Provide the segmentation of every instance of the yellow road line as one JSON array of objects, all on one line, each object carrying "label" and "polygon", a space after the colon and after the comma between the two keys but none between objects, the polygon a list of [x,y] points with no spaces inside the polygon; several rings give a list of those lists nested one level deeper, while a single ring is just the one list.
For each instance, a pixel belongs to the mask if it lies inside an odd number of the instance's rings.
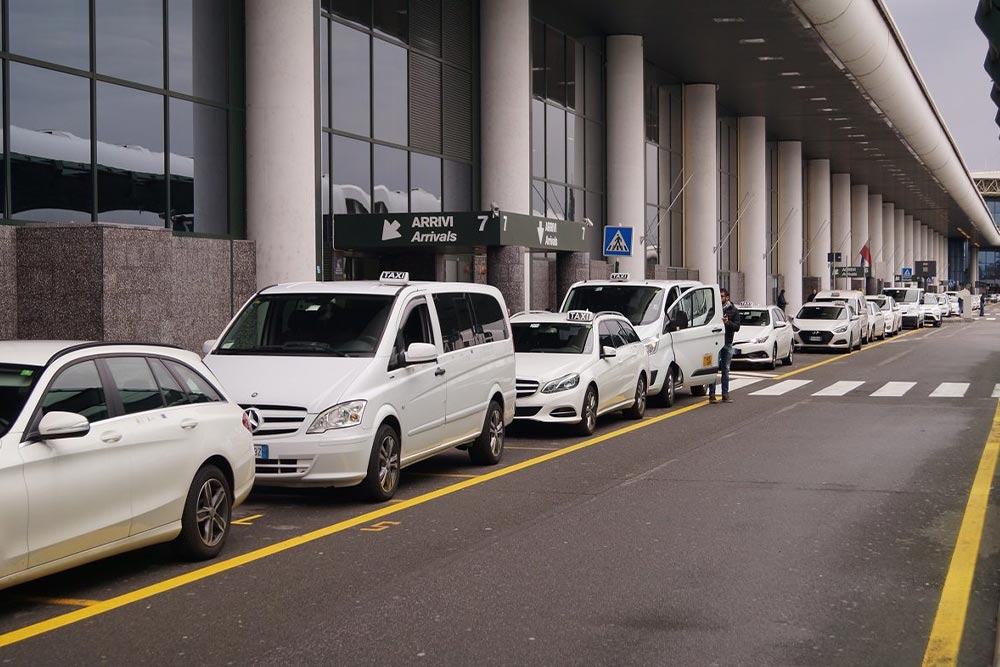
[{"label": "yellow road line", "polygon": [[88,607],[96,605],[101,602],[96,600],[69,598],[57,598],[34,596],[22,598],[26,601],[40,604],[66,606],[83,607]]},{"label": "yellow road line", "polygon": [[263,514],[256,514],[234,520],[230,522],[234,525],[246,525],[248,526],[253,524],[253,521],[264,516]]},{"label": "yellow road line", "polygon": [[510,474],[536,466],[686,413],[707,405],[707,400],[699,402],[583,441],[473,478],[464,480],[392,505],[384,505],[373,511],[243,554],[230,558],[113,598],[12,631],[0,635],[0,648],[14,644],[100,615],[233,569],[283,552],[331,535],[377,520]]},{"label": "yellow road line", "polygon": [[509,449],[512,450],[540,451],[556,451],[560,448],[556,447],[537,447],[515,446],[505,446],[505,450]]},{"label": "yellow road line", "polygon": [[900,334],[891,340],[886,340],[876,343],[871,343],[859,350],[836,356],[790,371],[773,378],[775,380],[782,380],[807,371],[832,363],[897,340],[903,337],[909,336],[921,330],[915,329],[908,332]]},{"label": "yellow road line", "polygon": [[455,478],[474,478],[479,477],[479,475],[469,474],[447,473],[438,473],[416,472],[410,472],[409,475],[416,476],[434,477]]},{"label": "yellow road line", "polygon": [[940,600],[922,663],[924,667],[955,665],[958,657],[986,513],[992,481],[994,477],[1000,446],[1000,401],[998,405],[969,496],[942,591]]}]

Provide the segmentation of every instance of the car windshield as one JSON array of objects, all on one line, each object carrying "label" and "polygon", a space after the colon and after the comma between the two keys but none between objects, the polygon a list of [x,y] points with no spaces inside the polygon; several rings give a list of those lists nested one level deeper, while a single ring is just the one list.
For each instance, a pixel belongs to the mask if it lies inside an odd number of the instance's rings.
[{"label": "car windshield", "polygon": [[885,297],[876,299],[872,299],[871,302],[876,304],[880,310],[885,311],[891,311],[891,305],[889,299]]},{"label": "car windshield", "polygon": [[611,311],[621,313],[635,326],[653,323],[658,319],[663,310],[663,300],[664,290],[658,287],[642,285],[584,285],[572,289],[562,312],[577,310],[588,310],[592,312]]},{"label": "car windshield", "polygon": [[884,290],[885,294],[892,297],[899,303],[918,303],[919,299],[919,290],[915,289],[897,288],[889,288]]},{"label": "car windshield", "polygon": [[830,320],[847,319],[846,308],[842,306],[830,306],[806,305],[801,308],[796,317],[797,320]]},{"label": "car windshield", "polygon": [[927,305],[938,305],[938,300],[936,294],[925,294],[923,299],[923,303]]},{"label": "car windshield", "polygon": [[263,295],[254,299],[225,334],[216,353],[225,354],[367,357],[374,357],[395,298],[389,295],[345,294],[331,294]]},{"label": "car windshield", "polygon": [[32,366],[0,364],[0,437],[6,434],[22,410],[41,371],[39,367]]},{"label": "car windshield", "polygon": [[592,351],[592,324],[534,322],[512,323],[513,336],[515,352],[522,353],[584,354]]},{"label": "car windshield", "polygon": [[770,316],[767,310],[761,309],[739,309],[740,326],[759,327],[768,326],[770,323]]}]

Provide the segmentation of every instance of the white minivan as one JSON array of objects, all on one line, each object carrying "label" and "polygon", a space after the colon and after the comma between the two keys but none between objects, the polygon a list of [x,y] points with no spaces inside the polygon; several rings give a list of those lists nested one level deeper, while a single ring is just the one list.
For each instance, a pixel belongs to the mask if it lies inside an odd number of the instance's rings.
[{"label": "white minivan", "polygon": [[497,288],[469,283],[410,283],[406,273],[384,272],[380,281],[309,282],[278,285],[261,290],[241,309],[218,341],[207,341],[205,361],[249,417],[256,450],[256,483],[267,486],[348,486],[363,484],[366,495],[377,502],[390,499],[398,488],[400,469],[449,448],[465,447],[476,464],[495,465],[502,457],[506,426],[513,422],[515,407],[515,358],[506,305]]}]

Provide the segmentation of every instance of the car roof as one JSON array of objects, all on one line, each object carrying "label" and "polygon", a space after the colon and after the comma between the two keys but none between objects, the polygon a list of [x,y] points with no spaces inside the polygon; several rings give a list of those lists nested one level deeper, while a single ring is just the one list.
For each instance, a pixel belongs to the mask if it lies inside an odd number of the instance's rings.
[{"label": "car roof", "polygon": [[84,353],[92,352],[163,353],[190,361],[198,359],[196,354],[171,345],[124,342],[107,342],[60,340],[11,340],[9,341],[0,341],[0,364],[21,364],[33,366],[46,366],[57,357],[77,352]]},{"label": "car roof", "polygon": [[362,281],[308,281],[273,285],[260,290],[259,294],[267,295],[286,294],[371,294],[392,296],[405,292],[414,292],[430,288],[435,292],[453,291],[457,289],[464,291],[496,294],[496,288],[488,285],[472,283],[421,281],[386,282],[375,280],[364,280]]},{"label": "car roof", "polygon": [[633,286],[650,286],[664,288],[668,288],[676,286],[687,286],[694,287],[704,284],[696,280],[658,280],[654,279],[644,280],[621,280],[598,279],[581,281],[573,284],[570,289],[581,286],[618,286],[622,285]]},{"label": "car roof", "polygon": [[627,321],[629,320],[619,313],[607,311],[595,313],[593,321],[579,320],[570,320],[566,312],[555,313],[548,311],[527,311],[517,313],[511,317],[511,323],[561,323],[584,324],[591,324],[596,322],[600,319],[613,319]]}]

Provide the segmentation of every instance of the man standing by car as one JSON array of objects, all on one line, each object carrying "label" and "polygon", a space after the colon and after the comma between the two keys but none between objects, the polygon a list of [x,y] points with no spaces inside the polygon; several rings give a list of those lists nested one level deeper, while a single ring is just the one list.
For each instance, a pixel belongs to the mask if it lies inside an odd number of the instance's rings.
[{"label": "man standing by car", "polygon": [[[732,360],[734,335],[740,328],[740,318],[739,311],[729,298],[728,290],[724,288],[719,291],[723,305],[722,313],[725,330],[724,344],[719,353],[719,368],[721,373],[721,402],[732,402],[729,393],[730,365]],[[709,402],[714,404],[720,401],[716,394],[716,382],[713,382],[709,390]]]}]

